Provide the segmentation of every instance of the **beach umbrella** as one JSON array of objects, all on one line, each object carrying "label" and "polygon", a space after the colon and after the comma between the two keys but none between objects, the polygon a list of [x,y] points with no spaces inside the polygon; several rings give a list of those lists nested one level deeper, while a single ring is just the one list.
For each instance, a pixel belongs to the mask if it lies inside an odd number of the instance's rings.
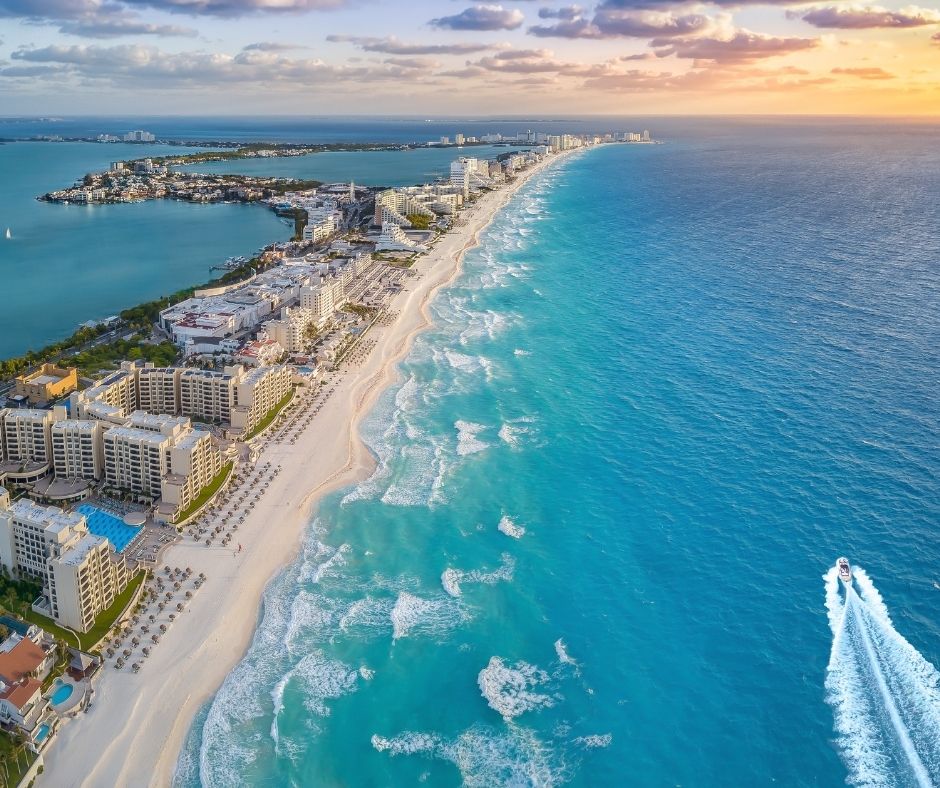
[{"label": "beach umbrella", "polygon": [[160,628],[161,633],[166,632],[167,630],[167,626],[166,624],[162,624],[161,623]]},{"label": "beach umbrella", "polygon": [[159,638],[158,635],[154,634],[151,638],[151,639],[153,643],[157,643],[159,642]]}]

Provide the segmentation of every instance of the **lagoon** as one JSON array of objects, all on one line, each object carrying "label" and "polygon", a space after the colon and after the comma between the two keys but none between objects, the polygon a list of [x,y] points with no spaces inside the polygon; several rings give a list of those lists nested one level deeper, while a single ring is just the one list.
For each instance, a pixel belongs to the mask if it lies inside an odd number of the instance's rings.
[{"label": "lagoon", "polygon": [[[41,203],[35,199],[39,194],[69,185],[86,173],[107,168],[111,161],[195,150],[179,147],[115,144],[24,142],[0,145],[0,274],[5,308],[0,317],[0,359],[38,348],[69,335],[82,321],[103,318],[131,306],[210,279],[209,267],[235,255],[248,254],[269,243],[288,239],[293,228],[262,206],[231,204],[200,205],[164,200],[127,204],[82,206]],[[11,231],[11,239],[2,238],[7,226]]]},{"label": "lagoon", "polygon": [[235,173],[243,175],[287,177],[318,180],[325,183],[354,181],[362,185],[377,186],[404,186],[430,182],[440,177],[448,177],[451,162],[462,156],[474,158],[495,159],[498,155],[529,149],[523,146],[476,145],[464,147],[435,147],[404,150],[326,151],[301,156],[240,159],[199,163],[186,167],[191,171],[201,173]]}]

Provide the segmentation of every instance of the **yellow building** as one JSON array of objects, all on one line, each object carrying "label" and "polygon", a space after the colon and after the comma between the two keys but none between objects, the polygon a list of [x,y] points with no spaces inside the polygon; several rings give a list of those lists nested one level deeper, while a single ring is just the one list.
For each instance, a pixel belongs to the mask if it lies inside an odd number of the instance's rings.
[{"label": "yellow building", "polygon": [[77,389],[78,383],[77,368],[60,368],[53,364],[47,363],[42,365],[39,369],[15,378],[14,395],[28,399],[30,403],[43,406]]}]

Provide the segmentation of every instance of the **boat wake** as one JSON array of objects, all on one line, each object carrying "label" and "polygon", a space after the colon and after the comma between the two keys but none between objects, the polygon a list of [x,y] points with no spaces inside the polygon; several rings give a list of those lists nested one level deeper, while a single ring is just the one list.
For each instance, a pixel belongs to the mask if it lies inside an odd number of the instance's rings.
[{"label": "boat wake", "polygon": [[940,785],[940,673],[894,628],[883,599],[863,569],[853,569],[854,584],[847,587],[844,598],[840,593],[838,569],[834,567],[825,575],[826,601],[833,641],[826,681],[827,699],[834,710],[837,743],[849,772],[848,781],[854,785],[873,786],[915,785],[924,787]]}]

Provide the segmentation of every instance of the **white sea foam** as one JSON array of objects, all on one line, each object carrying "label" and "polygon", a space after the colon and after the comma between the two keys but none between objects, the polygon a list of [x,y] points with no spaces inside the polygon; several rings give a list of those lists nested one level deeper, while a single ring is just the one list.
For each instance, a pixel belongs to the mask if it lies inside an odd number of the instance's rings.
[{"label": "white sea foam", "polygon": [[551,788],[566,781],[568,774],[564,764],[553,749],[538,739],[534,732],[518,726],[512,726],[500,732],[487,726],[477,725],[465,731],[454,739],[448,739],[435,733],[417,732],[405,732],[393,737],[372,736],[372,745],[377,751],[387,753],[391,756],[408,756],[419,755],[435,758],[453,763],[459,771],[462,785],[466,788],[492,788],[496,786],[537,786],[541,788]]},{"label": "white sea foam", "polygon": [[484,425],[460,420],[457,420],[454,425],[458,432],[457,447],[457,454],[461,456],[465,456],[483,451],[490,446],[484,441],[480,440],[477,436],[488,428]]},{"label": "white sea foam", "polygon": [[389,625],[390,615],[394,603],[391,599],[378,598],[368,595],[352,602],[338,620],[338,627],[343,633],[352,630],[379,631],[386,631]]},{"label": "white sea foam", "polygon": [[369,681],[373,679],[375,674],[375,671],[363,665],[359,669],[359,674],[364,680]]},{"label": "white sea foam", "polygon": [[459,597],[461,594],[460,582],[463,574],[458,570],[451,568],[446,568],[442,574],[441,578],[441,582],[444,589],[451,597]]},{"label": "white sea foam", "polygon": [[440,635],[456,626],[465,619],[465,613],[456,601],[447,597],[431,598],[420,597],[403,590],[398,596],[390,614],[394,640],[416,635]]},{"label": "white sea foam", "polygon": [[588,749],[607,748],[612,742],[612,734],[609,733],[605,734],[595,734],[577,737],[574,742]]},{"label": "white sea foam", "polygon": [[849,772],[849,782],[859,785],[881,785],[908,784],[926,786],[940,784],[940,752],[936,745],[940,738],[940,673],[894,628],[882,597],[864,570],[855,567],[853,574],[858,590],[847,588],[844,604],[839,598],[837,571],[834,567],[826,576],[826,604],[833,633],[833,643],[826,679],[827,699],[833,707],[838,744]]},{"label": "white sea foam", "polygon": [[519,357],[523,357],[531,355],[531,351],[519,348],[514,349],[514,355]]},{"label": "white sea foam", "polygon": [[566,645],[563,640],[560,638],[554,642],[555,651],[560,663],[576,667],[580,664],[571,657],[567,650]]},{"label": "white sea foam", "polygon": [[326,658],[321,650],[314,650],[303,657],[293,670],[295,678],[302,682],[305,708],[312,713],[325,717],[330,714],[330,709],[326,704],[326,700],[338,698],[356,690],[359,671],[351,668],[338,660]]},{"label": "white sea foam", "polygon": [[552,696],[536,691],[536,688],[546,683],[549,678],[548,674],[535,666],[522,661],[510,665],[495,655],[478,675],[478,685],[489,706],[499,713],[507,722],[526,712],[555,705]]},{"label": "white sea foam", "polygon": [[521,539],[526,532],[525,527],[517,524],[507,515],[503,515],[497,526],[498,530],[506,535],[516,539]]},{"label": "white sea foam", "polygon": [[497,570],[489,572],[482,570],[463,571],[452,568],[446,568],[442,574],[441,582],[444,589],[449,595],[456,598],[462,595],[461,585],[469,583],[492,584],[502,581],[511,581],[516,563],[510,554],[504,553],[501,557],[501,564]]}]

